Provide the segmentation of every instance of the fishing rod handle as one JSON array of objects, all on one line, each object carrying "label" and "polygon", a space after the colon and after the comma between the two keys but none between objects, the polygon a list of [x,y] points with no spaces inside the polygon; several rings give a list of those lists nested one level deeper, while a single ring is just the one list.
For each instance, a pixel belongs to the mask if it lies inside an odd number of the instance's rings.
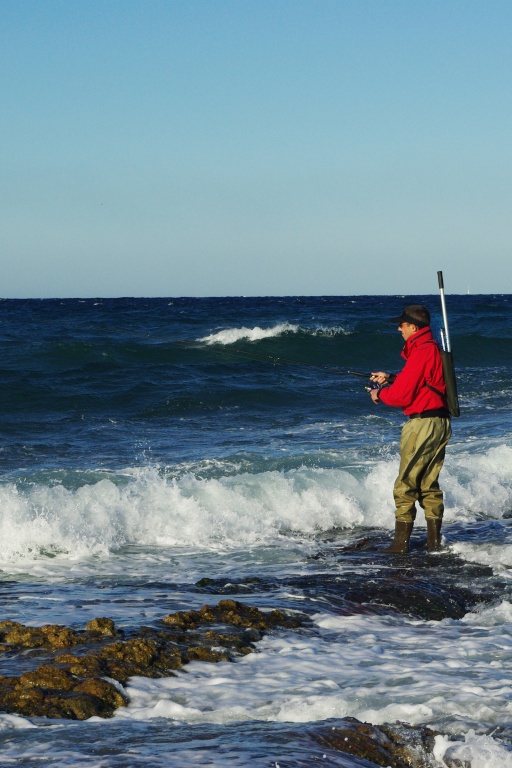
[{"label": "fishing rod handle", "polygon": [[438,279],[439,290],[444,290],[444,286],[443,275],[442,271],[438,271],[437,273]]}]

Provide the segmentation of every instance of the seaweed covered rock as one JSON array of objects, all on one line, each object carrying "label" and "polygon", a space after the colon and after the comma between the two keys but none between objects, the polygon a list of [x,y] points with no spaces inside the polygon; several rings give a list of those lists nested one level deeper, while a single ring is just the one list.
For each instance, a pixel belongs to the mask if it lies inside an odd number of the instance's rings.
[{"label": "seaweed covered rock", "polygon": [[316,728],[312,736],[321,745],[365,760],[375,765],[391,768],[433,768],[433,751],[436,733],[424,725],[416,727],[405,723],[388,724],[377,726],[361,722],[354,718],[347,717],[333,725]]},{"label": "seaweed covered rock", "polygon": [[46,625],[42,627],[28,627],[16,622],[5,621],[0,623],[0,642],[8,645],[12,645],[27,648],[38,648],[45,647],[57,649],[68,647],[79,644],[82,641],[80,636],[67,627],[56,625]]},{"label": "seaweed covered rock", "polygon": [[255,649],[253,643],[261,639],[263,632],[276,626],[297,627],[301,622],[280,611],[264,612],[233,600],[222,600],[215,606],[204,606],[199,610],[184,611],[167,615],[157,627],[141,627],[125,638],[110,619],[104,617],[94,619],[87,623],[85,631],[76,631],[56,625],[32,628],[10,621],[0,622],[0,641],[11,651],[17,648],[48,649],[48,653],[68,648],[74,651],[55,655],[42,665],[17,677],[0,677],[0,710],[30,716],[43,716],[54,718],[86,719],[93,716],[110,717],[117,708],[126,704],[128,700],[122,688],[129,678],[136,675],[154,678],[173,675],[175,670],[192,661],[211,662],[230,661]]},{"label": "seaweed covered rock", "polygon": [[86,624],[86,628],[87,632],[93,635],[108,636],[115,636],[121,634],[116,628],[113,620],[105,617],[95,618]]},{"label": "seaweed covered rock", "polygon": [[49,665],[42,665],[32,672],[26,673],[18,677],[0,677],[0,704],[5,711],[12,712],[27,716],[41,716],[55,718],[86,719],[93,716],[110,717],[116,708],[127,703],[127,697],[123,694],[108,680],[90,678],[83,681],[63,669]]},{"label": "seaweed covered rock", "polygon": [[169,675],[172,670],[179,669],[183,664],[182,656],[172,639],[160,636],[145,638],[137,637],[124,641],[118,641],[104,647],[100,650],[95,658],[102,666],[108,676],[124,684],[131,676],[140,675],[153,678]]},{"label": "seaweed covered rock", "polygon": [[221,600],[216,606],[204,605],[201,609],[172,613],[163,619],[164,624],[182,629],[194,629],[203,624],[208,623],[227,624],[235,627],[250,628],[262,631],[280,626],[290,628],[299,627],[301,622],[289,616],[282,611],[276,610],[266,612],[231,599]]},{"label": "seaweed covered rock", "polygon": [[73,675],[61,668],[49,664],[38,667],[35,671],[22,674],[19,678],[19,683],[23,686],[45,689],[58,689],[66,691],[72,690],[75,684],[76,679]]},{"label": "seaweed covered rock", "polygon": [[112,706],[112,711],[117,708],[124,705],[128,702],[127,696],[116,687],[113,683],[101,678],[89,678],[75,687],[73,691],[96,697],[108,705]]}]

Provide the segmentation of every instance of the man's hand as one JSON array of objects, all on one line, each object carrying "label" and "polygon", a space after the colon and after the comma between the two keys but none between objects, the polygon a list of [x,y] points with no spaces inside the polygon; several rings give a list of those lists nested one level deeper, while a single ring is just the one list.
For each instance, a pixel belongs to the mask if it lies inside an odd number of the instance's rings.
[{"label": "man's hand", "polygon": [[375,404],[379,404],[379,389],[376,388],[371,390],[370,391],[369,393],[372,400]]},{"label": "man's hand", "polygon": [[385,372],[380,371],[378,372],[372,372],[370,376],[370,380],[380,385],[383,385],[389,383],[391,376],[390,374]]}]

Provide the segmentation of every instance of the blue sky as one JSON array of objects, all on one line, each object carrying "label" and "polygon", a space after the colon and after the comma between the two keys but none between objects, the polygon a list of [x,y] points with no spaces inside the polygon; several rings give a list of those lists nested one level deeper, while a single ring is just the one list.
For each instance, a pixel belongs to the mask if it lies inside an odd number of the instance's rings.
[{"label": "blue sky", "polygon": [[443,269],[447,293],[512,293],[512,120],[510,74],[512,70],[512,2],[495,0],[0,0],[0,196],[0,295],[6,297],[93,296],[159,296],[436,293],[438,269]]}]

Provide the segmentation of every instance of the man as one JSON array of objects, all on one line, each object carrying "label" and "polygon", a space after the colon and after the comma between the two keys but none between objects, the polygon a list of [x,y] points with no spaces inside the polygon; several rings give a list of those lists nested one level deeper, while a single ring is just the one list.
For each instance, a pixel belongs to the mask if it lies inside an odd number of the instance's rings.
[{"label": "man", "polygon": [[410,305],[405,307],[400,316],[394,319],[405,342],[401,356],[407,361],[401,372],[395,375],[380,371],[371,373],[372,381],[385,386],[381,389],[374,389],[369,392],[373,402],[402,408],[405,415],[409,418],[402,430],[400,445],[400,469],[394,486],[395,514],[395,537],[392,545],[382,551],[397,554],[406,554],[409,550],[409,542],[416,514],[415,504],[417,500],[424,511],[427,525],[427,550],[437,550],[440,545],[442,520],[444,509],[442,492],[439,487],[438,479],[444,460],[446,446],[451,436],[451,430],[441,356],[430,329],[430,315],[428,309],[421,305]]}]

